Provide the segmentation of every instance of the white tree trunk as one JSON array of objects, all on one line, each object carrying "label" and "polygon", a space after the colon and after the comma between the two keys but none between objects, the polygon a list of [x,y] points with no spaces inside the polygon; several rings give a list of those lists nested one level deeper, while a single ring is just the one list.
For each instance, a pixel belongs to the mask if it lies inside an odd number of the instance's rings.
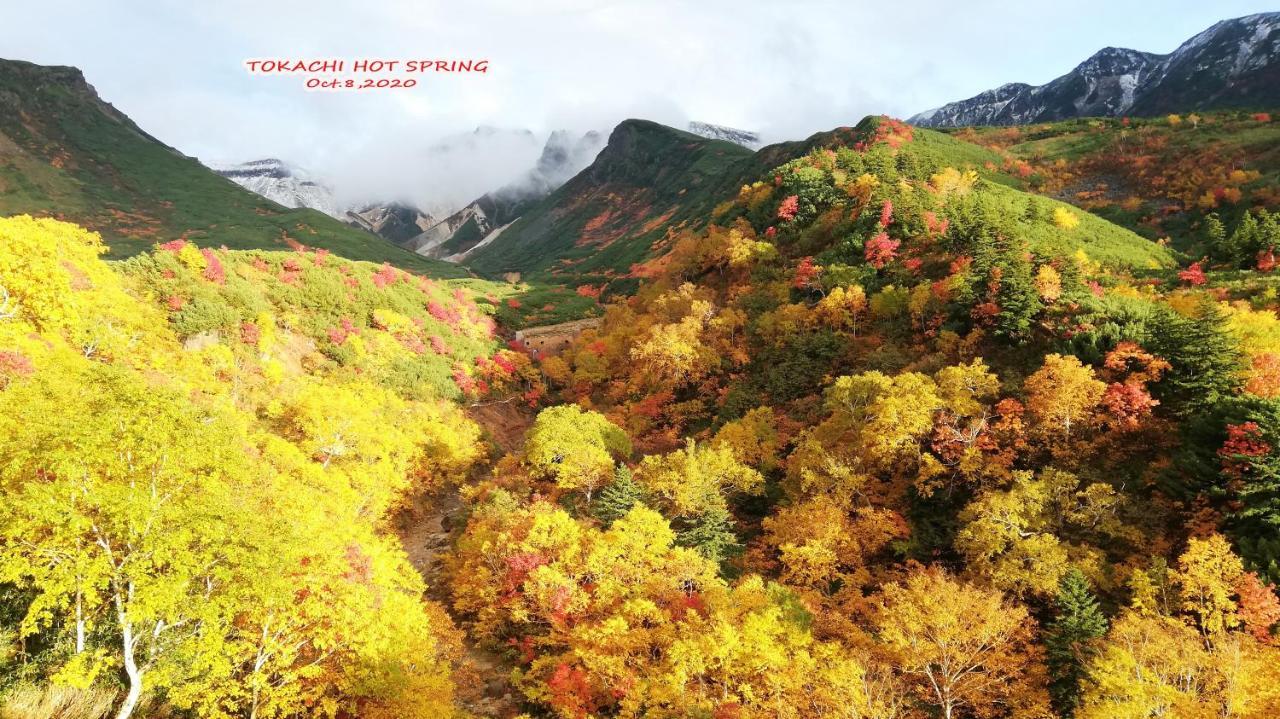
[{"label": "white tree trunk", "polygon": [[83,614],[83,605],[82,594],[77,588],[76,599],[76,654],[84,653],[86,640],[85,638],[86,630],[85,620]]},{"label": "white tree trunk", "polygon": [[[115,600],[122,638],[122,656],[124,669],[129,680],[129,688],[125,699],[116,715],[116,719],[129,719],[136,708],[142,693],[143,685],[143,672],[137,665],[135,653],[136,639],[134,635],[132,622],[128,615],[124,598],[117,589]],[[128,594],[132,597],[132,584],[130,584]]]}]

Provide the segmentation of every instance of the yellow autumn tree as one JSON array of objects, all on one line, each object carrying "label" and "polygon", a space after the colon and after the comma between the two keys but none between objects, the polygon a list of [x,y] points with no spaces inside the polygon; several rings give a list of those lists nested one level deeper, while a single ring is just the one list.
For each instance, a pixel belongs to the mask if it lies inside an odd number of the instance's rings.
[{"label": "yellow autumn tree", "polygon": [[1050,717],[1043,665],[1034,642],[1035,623],[1023,606],[1007,601],[1000,592],[962,583],[938,568],[916,571],[902,583],[886,584],[881,593],[875,618],[876,635],[890,653],[897,669],[914,680],[918,698],[949,719],[970,714],[981,715],[1000,705],[1012,716]]}]

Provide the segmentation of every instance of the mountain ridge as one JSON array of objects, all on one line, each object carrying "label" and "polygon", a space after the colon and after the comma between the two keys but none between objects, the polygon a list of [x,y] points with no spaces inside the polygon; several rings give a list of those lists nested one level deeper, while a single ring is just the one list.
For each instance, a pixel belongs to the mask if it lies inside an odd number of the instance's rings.
[{"label": "mountain ridge", "polygon": [[100,98],[79,69],[0,59],[0,215],[29,215],[73,221],[101,234],[107,241],[113,260],[134,255],[176,238],[234,249],[285,249],[303,245],[327,250],[350,259],[393,263],[405,268],[442,276],[464,275],[462,269],[422,258],[376,236],[309,209],[291,209],[256,195],[150,135],[122,112]]},{"label": "mountain ridge", "polygon": [[1254,108],[1280,105],[1280,11],[1220,21],[1182,43],[1172,53],[1160,54],[1106,46],[1063,75],[1041,86],[1010,82],[974,96],[915,114],[907,122],[924,127],[1025,124],[1089,116],[1151,116],[1169,113],[1228,108]]}]

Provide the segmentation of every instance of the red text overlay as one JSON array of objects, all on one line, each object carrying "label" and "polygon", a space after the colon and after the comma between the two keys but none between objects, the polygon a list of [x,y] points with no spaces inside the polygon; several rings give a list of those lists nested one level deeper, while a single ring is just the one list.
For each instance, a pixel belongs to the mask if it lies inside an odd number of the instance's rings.
[{"label": "red text overlay", "polygon": [[254,58],[243,61],[249,74],[269,76],[303,76],[304,89],[337,91],[354,90],[406,89],[418,86],[418,78],[427,75],[481,75],[489,73],[489,59],[392,59],[370,58],[353,59],[345,58]]}]

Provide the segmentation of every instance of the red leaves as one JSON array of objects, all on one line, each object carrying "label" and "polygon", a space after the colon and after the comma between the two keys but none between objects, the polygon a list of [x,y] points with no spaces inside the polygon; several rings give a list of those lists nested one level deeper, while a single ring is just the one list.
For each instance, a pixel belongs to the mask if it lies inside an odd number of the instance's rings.
[{"label": "red leaves", "polygon": [[1178,278],[1183,281],[1193,286],[1199,286],[1207,283],[1207,278],[1203,271],[1202,262],[1199,261],[1192,264],[1186,269],[1178,272]]},{"label": "red leaves", "polygon": [[452,353],[451,349],[442,337],[438,335],[432,335],[429,339],[431,349],[437,354],[444,355],[448,355]]},{"label": "red leaves", "polygon": [[548,558],[541,554],[533,552],[521,552],[506,557],[507,572],[504,578],[504,593],[512,594],[520,590],[529,573],[535,569],[548,563]]},{"label": "red leaves", "polygon": [[521,304],[519,300],[514,298],[511,298],[506,301],[507,306],[512,309],[517,309],[521,307]]},{"label": "red leaves", "polygon": [[1247,630],[1260,642],[1270,645],[1276,641],[1269,630],[1280,620],[1280,599],[1270,587],[1262,583],[1255,572],[1245,572],[1238,578],[1235,588],[1239,601],[1239,615]]},{"label": "red leaves", "polygon": [[900,241],[889,238],[888,233],[880,232],[868,240],[864,248],[865,260],[874,267],[879,270],[897,258],[897,251],[900,245]]},{"label": "red leaves", "polygon": [[1227,425],[1227,439],[1217,453],[1221,461],[1223,473],[1229,477],[1241,478],[1249,468],[1252,460],[1269,454],[1273,448],[1264,440],[1260,426],[1251,421],[1236,425]]},{"label": "red leaves", "polygon": [[1261,272],[1271,272],[1276,266],[1276,258],[1274,252],[1274,248],[1267,248],[1269,249],[1259,251],[1256,260],[1256,269]]},{"label": "red leaves", "polygon": [[913,138],[914,129],[909,125],[893,118],[886,116],[881,116],[876,123],[874,129],[862,139],[854,143],[853,149],[862,152],[879,142],[883,142],[892,148],[896,149],[906,142],[910,142]]},{"label": "red leaves", "polygon": [[174,253],[181,251],[187,244],[185,240],[178,239],[172,241],[160,244],[157,246],[159,250],[168,251]]},{"label": "red leaves", "polygon": [[1108,386],[1102,397],[1102,404],[1122,428],[1135,429],[1140,425],[1142,418],[1150,414],[1155,406],[1160,405],[1140,383],[1131,381],[1129,382],[1114,382]]},{"label": "red leaves", "polygon": [[181,310],[185,304],[185,300],[180,296],[175,294],[169,296],[167,299],[167,306],[170,311],[176,312]]},{"label": "red leaves", "polygon": [[821,266],[815,264],[812,257],[803,257],[797,265],[793,279],[793,286],[797,289],[809,289],[820,275],[822,271]]},{"label": "red leaves", "polygon": [[255,323],[246,321],[241,323],[240,333],[241,341],[246,344],[251,345],[255,345],[259,342],[261,335],[260,329]]},{"label": "red leaves", "polygon": [[583,285],[576,288],[576,293],[580,296],[596,299],[600,297],[604,286],[598,287],[587,285]]},{"label": "red leaves", "polygon": [[13,351],[0,351],[0,377],[9,376],[27,376],[34,373],[35,369],[29,358],[19,352]]},{"label": "red leaves", "polygon": [[206,266],[204,272],[204,278],[209,281],[219,285],[225,284],[225,270],[220,260],[213,250],[207,248],[200,250],[205,260]]},{"label": "red leaves", "polygon": [[372,275],[371,279],[376,287],[380,289],[384,288],[396,282],[399,278],[397,271],[388,263],[384,263],[380,269]]},{"label": "red leaves", "polygon": [[1263,123],[1267,123],[1271,122],[1272,118],[1270,114],[1265,112],[1260,112],[1252,115],[1252,117],[1255,121]]},{"label": "red leaves", "polygon": [[563,714],[574,717],[587,717],[596,711],[597,705],[586,672],[577,666],[571,667],[565,663],[559,663],[546,683],[551,693],[549,704]]},{"label": "red leaves", "polygon": [[935,237],[945,235],[949,227],[949,220],[945,218],[939,218],[933,211],[925,211],[923,215],[926,231],[930,236]]},{"label": "red leaves", "polygon": [[891,201],[886,199],[883,204],[878,224],[883,229],[887,229],[892,222],[893,212],[893,206]]},{"label": "red leaves", "polygon": [[791,195],[783,199],[777,211],[777,217],[784,222],[788,222],[794,219],[798,212],[798,195]]}]

